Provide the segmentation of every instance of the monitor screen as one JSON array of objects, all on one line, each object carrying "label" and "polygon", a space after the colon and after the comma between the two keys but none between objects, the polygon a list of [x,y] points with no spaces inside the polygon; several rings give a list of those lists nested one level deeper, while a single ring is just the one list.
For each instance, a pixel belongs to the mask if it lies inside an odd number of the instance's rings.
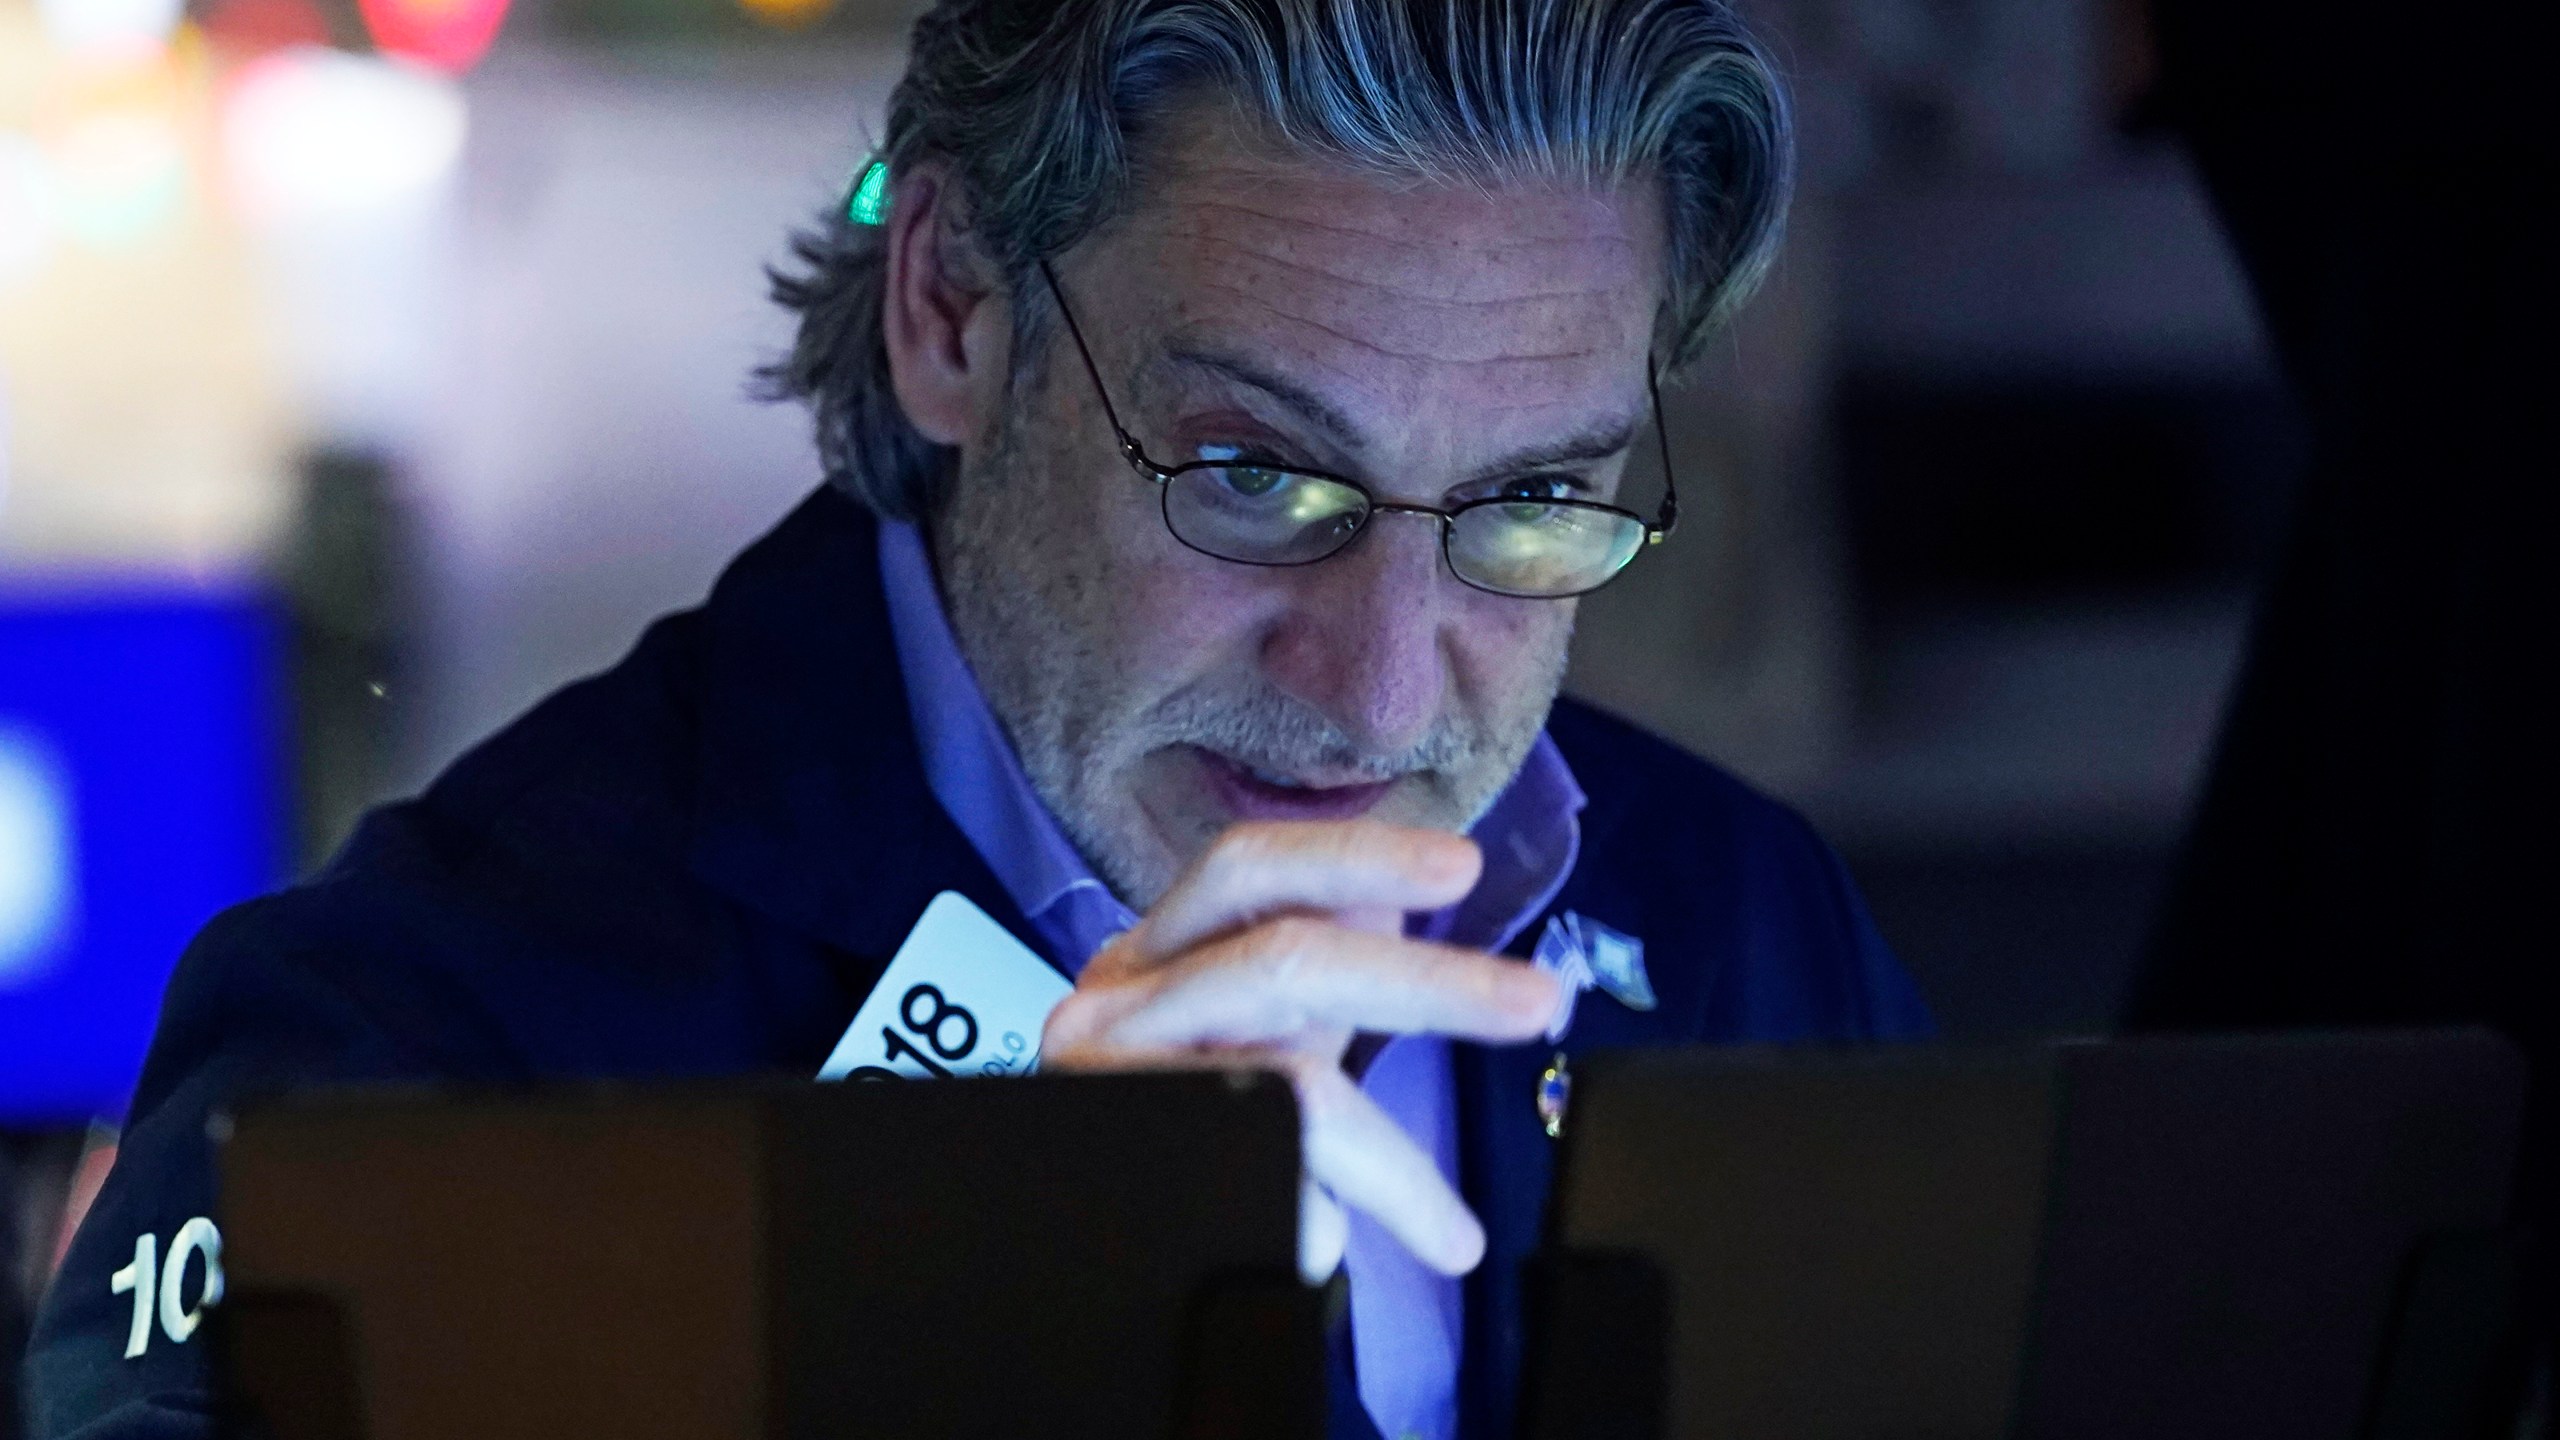
[{"label": "monitor screen", "polygon": [[0,590],[0,1127],[121,1119],[171,969],[191,936],[220,909],[276,885],[285,866],[286,764],[281,625],[257,596],[184,590]]}]

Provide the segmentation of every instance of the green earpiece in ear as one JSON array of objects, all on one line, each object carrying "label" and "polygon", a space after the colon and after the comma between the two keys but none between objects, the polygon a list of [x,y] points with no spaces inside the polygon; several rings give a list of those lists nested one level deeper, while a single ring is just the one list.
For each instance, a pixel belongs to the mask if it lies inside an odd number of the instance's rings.
[{"label": "green earpiece in ear", "polygon": [[878,225],[886,222],[889,206],[888,188],[889,168],[885,161],[873,160],[862,172],[852,191],[846,210],[847,220],[858,225]]}]

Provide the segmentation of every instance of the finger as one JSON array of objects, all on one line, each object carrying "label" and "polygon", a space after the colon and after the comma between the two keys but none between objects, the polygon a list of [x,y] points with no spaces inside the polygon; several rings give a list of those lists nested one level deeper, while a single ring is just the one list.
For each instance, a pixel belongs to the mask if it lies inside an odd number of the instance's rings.
[{"label": "finger", "polygon": [[1323,912],[1325,918],[1348,928],[1386,936],[1399,936],[1405,933],[1405,911],[1383,906],[1350,906]]},{"label": "finger", "polygon": [[1463,836],[1367,821],[1250,823],[1229,827],[1163,896],[1132,937],[1142,959],[1169,959],[1216,935],[1286,910],[1361,911],[1394,915],[1452,905],[1472,889],[1481,871],[1481,852]]},{"label": "finger", "polygon": [[1101,1072],[1167,1069],[1230,1069],[1257,1065],[1267,1056],[1276,1066],[1311,1060],[1341,1066],[1357,1034],[1352,1027],[1313,1024],[1288,1034],[1213,1048],[1187,1039],[1161,1044],[1131,1043],[1120,1038],[1126,1023],[1155,993],[1151,987],[1125,986],[1102,990],[1077,990],[1054,1008],[1044,1024],[1039,1063],[1040,1070]]},{"label": "finger", "polygon": [[1340,1208],[1346,1204],[1370,1216],[1424,1263],[1447,1275],[1467,1274],[1481,1259],[1486,1244],[1482,1227],[1430,1157],[1334,1063],[1273,1052],[1210,1052],[1175,1050],[1147,1056],[1115,1055],[1113,1069],[1138,1067],[1170,1071],[1258,1069],[1286,1074],[1297,1094],[1301,1118],[1303,1175],[1300,1220],[1300,1265],[1310,1283],[1322,1282],[1341,1262],[1349,1225]]},{"label": "finger", "polygon": [[1304,1129],[1304,1161],[1308,1174],[1340,1201],[1370,1216],[1426,1265],[1446,1275],[1460,1275],[1472,1270],[1484,1254],[1485,1238],[1481,1225],[1429,1156],[1338,1068],[1306,1067],[1297,1074]]},{"label": "finger", "polygon": [[1117,1013],[1097,1017],[1093,1038],[1109,1046],[1139,1049],[1185,1045],[1275,1045],[1312,1032],[1349,1030],[1437,1034],[1496,1043],[1524,1040],[1542,1033],[1560,1001],[1555,978],[1520,962],[1430,942],[1367,934],[1308,917],[1286,917],[1200,948],[1144,985],[1126,987],[1143,999],[1095,999]]},{"label": "finger", "polygon": [[1292,1057],[1342,1063],[1356,1035],[1354,1026],[1311,1023],[1292,1031],[1214,1051],[1194,1048],[1201,1043],[1185,1038],[1163,1043],[1123,1037],[1156,1033],[1165,1027],[1131,1027],[1131,1020],[1158,996],[1161,982],[1081,986],[1052,1009],[1042,1026],[1040,1069],[1121,1070],[1161,1068],[1162,1056],[1189,1053],[1211,1066],[1246,1064],[1235,1057],[1263,1050]]},{"label": "finger", "polygon": [[1247,1074],[1264,1072],[1293,1078],[1301,1069],[1340,1067],[1348,1039],[1327,1049],[1324,1037],[1303,1044],[1255,1045],[1211,1048],[1183,1046],[1136,1049],[1089,1043],[1065,1049],[1052,1064],[1052,1056],[1044,1049],[1039,1066],[1042,1073],[1071,1074],[1201,1073]]},{"label": "finger", "polygon": [[1310,1177],[1302,1177],[1300,1219],[1299,1262],[1302,1277],[1308,1285],[1321,1285],[1343,1264],[1348,1239],[1348,1217],[1340,1204]]}]

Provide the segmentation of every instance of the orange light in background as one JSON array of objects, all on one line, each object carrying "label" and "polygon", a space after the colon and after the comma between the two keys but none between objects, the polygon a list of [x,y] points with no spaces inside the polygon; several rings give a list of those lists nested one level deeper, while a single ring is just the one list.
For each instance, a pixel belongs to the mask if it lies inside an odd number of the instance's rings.
[{"label": "orange light in background", "polygon": [[758,21],[778,28],[789,29],[806,28],[823,19],[836,8],[838,0],[738,0],[741,8]]},{"label": "orange light in background", "polygon": [[467,70],[479,61],[493,42],[509,8],[508,0],[359,0],[359,8],[379,48],[455,75]]}]

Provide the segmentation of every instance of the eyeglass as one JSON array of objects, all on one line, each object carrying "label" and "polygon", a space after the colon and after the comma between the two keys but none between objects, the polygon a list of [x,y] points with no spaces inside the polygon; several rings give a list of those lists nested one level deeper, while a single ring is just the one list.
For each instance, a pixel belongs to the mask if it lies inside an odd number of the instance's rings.
[{"label": "eyeglass", "polygon": [[1517,598],[1566,598],[1595,591],[1622,571],[1640,549],[1665,539],[1677,525],[1678,510],[1655,368],[1649,356],[1647,378],[1666,494],[1653,520],[1606,503],[1572,498],[1499,494],[1443,508],[1380,501],[1356,481],[1320,471],[1216,457],[1167,467],[1151,460],[1117,415],[1085,338],[1046,259],[1039,263],[1128,464],[1159,487],[1164,523],[1181,544],[1214,558],[1258,566],[1286,567],[1317,563],[1343,551],[1381,512],[1429,517],[1439,522],[1445,561],[1456,578],[1475,589]]}]

